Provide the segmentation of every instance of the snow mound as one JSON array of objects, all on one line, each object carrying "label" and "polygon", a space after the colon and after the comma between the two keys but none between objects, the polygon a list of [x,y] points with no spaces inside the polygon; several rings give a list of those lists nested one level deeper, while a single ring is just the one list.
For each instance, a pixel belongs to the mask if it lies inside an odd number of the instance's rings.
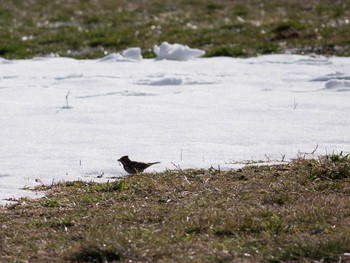
[{"label": "snow mound", "polygon": [[181,85],[183,84],[183,80],[181,78],[171,77],[165,77],[163,78],[158,80],[152,81],[148,84],[150,85],[155,86],[174,85]]},{"label": "snow mound", "polygon": [[350,80],[350,76],[345,74],[345,73],[340,72],[337,72],[333,73],[322,76],[317,77],[311,80],[312,81],[325,81],[337,79],[338,80]]},{"label": "snow mound", "polygon": [[165,86],[178,85],[182,85],[184,81],[183,80],[182,78],[176,77],[164,77],[159,79],[153,80],[143,80],[138,82],[139,85],[143,85],[158,86]]},{"label": "snow mound", "polygon": [[206,52],[198,49],[193,49],[185,45],[177,44],[178,43],[172,44],[167,43],[169,42],[164,42],[159,46],[155,45],[153,49],[154,53],[157,55],[157,59],[166,59],[171,60],[186,61],[195,58],[203,56]]},{"label": "snow mound", "polygon": [[308,58],[296,60],[294,64],[307,65],[327,65],[332,64],[332,62],[328,60],[330,59],[324,58],[320,58],[308,57]]},{"label": "snow mound", "polygon": [[1,58],[0,59],[0,64],[10,64],[14,62],[12,61]]},{"label": "snow mound", "polygon": [[155,95],[151,93],[141,92],[125,90],[124,91],[112,92],[100,93],[88,94],[90,95],[77,96],[74,98],[83,99],[87,99],[99,97],[114,96],[114,95],[123,96],[155,96]]},{"label": "snow mound", "polygon": [[123,51],[122,54],[118,53],[113,53],[106,56],[99,60],[101,62],[131,62],[140,61],[142,60],[141,49],[138,47],[134,48],[129,48]]},{"label": "snow mound", "polygon": [[255,58],[250,58],[246,60],[247,63],[252,64],[276,64],[297,65],[311,65],[309,66],[318,65],[329,65],[333,63],[327,58],[321,57],[317,57],[298,55],[292,55],[294,56],[286,55],[279,55],[273,54],[271,55],[265,55]]},{"label": "snow mound", "polygon": [[325,88],[330,90],[341,91],[350,91],[350,82],[349,80],[345,80],[331,79],[333,80],[328,80],[325,84]]},{"label": "snow mound", "polygon": [[138,47],[134,47],[136,48],[131,48],[127,49],[122,52],[122,56],[126,59],[129,59],[135,61],[140,61],[142,60],[141,49]]},{"label": "snow mound", "polygon": [[169,86],[174,85],[172,86],[179,85],[211,85],[220,83],[217,81],[201,80],[202,79],[196,80],[198,79],[194,80],[191,78],[171,77],[169,77],[163,76],[163,77],[156,79],[147,79],[141,80],[136,84],[140,85],[159,86]]},{"label": "snow mound", "polygon": [[123,56],[119,53],[112,53],[108,55],[99,60],[101,62],[109,62],[122,61],[124,60]]},{"label": "snow mound", "polygon": [[83,74],[69,74],[65,76],[55,77],[55,80],[63,80],[70,79],[79,78],[83,78]]}]

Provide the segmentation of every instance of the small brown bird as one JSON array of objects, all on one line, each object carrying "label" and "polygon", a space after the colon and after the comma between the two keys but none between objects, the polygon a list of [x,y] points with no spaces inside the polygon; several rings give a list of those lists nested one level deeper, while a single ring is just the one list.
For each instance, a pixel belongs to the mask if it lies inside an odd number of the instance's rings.
[{"label": "small brown bird", "polygon": [[145,163],[141,162],[131,161],[128,156],[124,156],[117,160],[122,163],[124,170],[128,172],[130,174],[142,173],[144,170],[152,165],[160,163],[161,162]]}]

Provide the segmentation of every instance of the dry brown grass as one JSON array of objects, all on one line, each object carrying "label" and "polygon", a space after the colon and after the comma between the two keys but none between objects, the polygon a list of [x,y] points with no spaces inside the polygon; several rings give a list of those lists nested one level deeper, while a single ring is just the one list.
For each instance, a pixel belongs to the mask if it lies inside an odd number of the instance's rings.
[{"label": "dry brown grass", "polygon": [[350,251],[350,174],[341,177],[333,176],[338,173],[338,168],[349,172],[349,158],[341,156],[340,160],[331,156],[314,160],[298,159],[286,165],[266,166],[248,166],[241,170],[233,171],[182,170],[153,174],[144,174],[126,177],[122,180],[105,184],[78,182],[61,183],[53,186],[47,193],[47,197],[36,200],[22,200],[16,205],[0,209],[0,262],[20,262],[25,259],[31,262],[111,262],[115,261],[134,262],[274,262],[288,261],[309,262],[320,259],[326,262],[345,262],[349,259],[343,254]]}]

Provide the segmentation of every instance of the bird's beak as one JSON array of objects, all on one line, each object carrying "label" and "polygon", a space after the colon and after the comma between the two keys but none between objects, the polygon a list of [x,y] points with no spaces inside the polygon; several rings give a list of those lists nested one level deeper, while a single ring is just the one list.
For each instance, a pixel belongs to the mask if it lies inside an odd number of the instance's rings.
[{"label": "bird's beak", "polygon": [[120,167],[121,165],[120,159],[117,160],[119,164]]}]

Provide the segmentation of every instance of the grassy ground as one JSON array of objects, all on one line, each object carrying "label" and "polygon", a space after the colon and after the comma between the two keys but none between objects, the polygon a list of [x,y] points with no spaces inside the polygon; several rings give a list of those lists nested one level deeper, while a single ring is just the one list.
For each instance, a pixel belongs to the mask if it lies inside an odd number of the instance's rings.
[{"label": "grassy ground", "polygon": [[58,55],[79,58],[95,58],[133,46],[142,47],[144,57],[154,56],[151,50],[154,44],[159,44],[163,41],[176,42],[205,50],[208,56],[235,56],[242,57],[289,51],[293,53],[309,53],[350,56],[350,0],[237,0],[233,1],[221,0],[202,1],[198,0],[152,0],[148,1],[110,0],[57,0],[53,1],[39,0],[30,0],[16,1],[0,0],[0,56],[6,58],[25,58],[53,53]]},{"label": "grassy ground", "polygon": [[0,209],[0,262],[202,262],[315,262],[349,262],[350,258],[343,253],[350,253],[350,158],[340,155],[333,155],[309,160],[299,158],[286,165],[264,166],[257,167],[248,166],[243,169],[232,171],[202,170],[178,170],[155,174],[143,174],[125,177],[121,180],[102,184],[82,182],[66,182],[49,187],[47,197],[36,200],[21,200],[18,204]]}]

